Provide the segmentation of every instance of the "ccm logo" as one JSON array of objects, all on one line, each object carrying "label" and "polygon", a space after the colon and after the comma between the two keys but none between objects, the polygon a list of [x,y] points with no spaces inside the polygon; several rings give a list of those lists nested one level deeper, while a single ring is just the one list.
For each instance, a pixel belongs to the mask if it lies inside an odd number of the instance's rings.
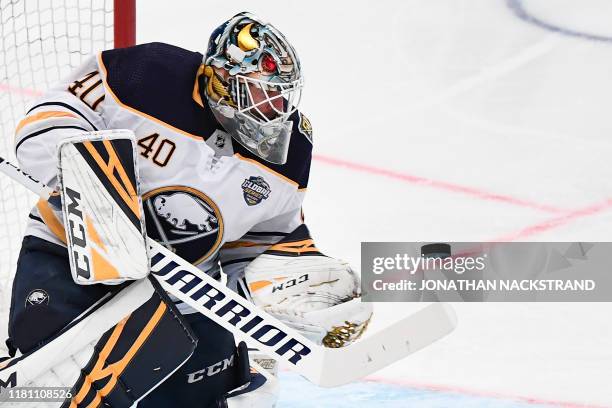
[{"label": "ccm logo", "polygon": [[226,370],[234,365],[234,354],[228,358],[225,359],[205,368],[192,373],[188,374],[188,378],[187,382],[192,383],[199,382],[207,377],[211,377],[221,372]]},{"label": "ccm logo", "polygon": [[274,286],[272,290],[272,293],[293,287],[297,285],[305,282],[309,280],[309,276],[310,275],[306,274],[296,278],[286,281]]},{"label": "ccm logo", "polygon": [[86,279],[90,279],[90,268],[89,259],[87,255],[87,245],[85,224],[82,212],[79,208],[81,197],[78,192],[66,187],[65,192],[65,197],[67,204],[67,217],[69,225],[70,239],[72,245],[74,262],[76,269],[78,275]]},{"label": "ccm logo", "polygon": [[162,253],[156,253],[151,258],[151,272],[160,277],[165,283],[170,285],[187,296],[193,301],[221,318],[263,345],[274,349],[277,355],[284,356],[290,362],[295,365],[303,358],[311,353],[311,349],[296,339],[259,316],[256,307],[241,298],[233,299],[214,287],[217,282],[211,279],[212,283],[207,283],[199,277],[185,269]]}]

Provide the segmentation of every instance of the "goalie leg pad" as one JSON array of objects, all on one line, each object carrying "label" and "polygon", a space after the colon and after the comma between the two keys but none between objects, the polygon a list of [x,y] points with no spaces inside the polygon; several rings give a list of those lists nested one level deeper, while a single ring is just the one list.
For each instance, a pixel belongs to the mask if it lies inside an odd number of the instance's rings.
[{"label": "goalie leg pad", "polygon": [[23,241],[13,285],[9,322],[9,344],[12,349],[18,349],[24,354],[46,341],[84,311],[109,292],[116,292],[122,287],[91,286],[86,287],[77,285],[72,281],[66,248],[32,236],[26,236]]},{"label": "goalie leg pad", "polygon": [[81,370],[81,374],[73,390],[72,406],[76,408],[96,406],[129,407],[149,393],[170,376],[189,359],[196,347],[197,340],[178,312],[163,293],[159,291],[153,293],[152,298],[101,337],[95,346],[93,354],[86,366]]},{"label": "goalie leg pad", "polygon": [[217,402],[225,399],[226,393],[243,386],[250,380],[248,354],[246,347],[243,342],[237,349],[232,334],[208,318],[198,313],[184,316],[199,340],[197,348],[191,358],[178,370],[148,396],[139,403],[138,408],[179,407],[203,407],[216,406]]},{"label": "goalie leg pad", "polygon": [[[159,292],[158,284],[150,279],[136,282],[113,296],[98,303],[72,323],[70,327],[50,340],[42,347],[9,362],[9,366],[0,371],[14,372],[15,386],[44,387],[62,387],[71,390],[66,401],[49,402],[45,407],[129,407],[138,401],[169,376],[189,358],[195,349],[196,341],[191,331],[163,292]],[[96,324],[109,329],[94,340],[89,340],[88,330],[96,330]],[[104,321],[109,318],[116,322],[115,317],[125,312],[127,316],[113,326]],[[45,368],[32,379],[28,376],[34,375],[36,361]],[[40,402],[25,403],[24,408],[37,408],[41,406]],[[83,335],[88,339],[83,344],[76,340]],[[130,298],[135,299],[138,306],[132,308]],[[3,395],[0,387],[0,406]],[[60,360],[54,357],[61,353]],[[70,347],[77,344],[82,344],[78,347]]]}]

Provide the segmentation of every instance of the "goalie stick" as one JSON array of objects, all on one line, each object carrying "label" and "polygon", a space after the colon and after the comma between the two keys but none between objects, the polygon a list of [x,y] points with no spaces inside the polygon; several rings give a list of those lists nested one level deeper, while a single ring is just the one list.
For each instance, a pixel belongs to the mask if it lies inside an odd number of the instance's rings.
[{"label": "goalie stick", "polygon": [[[456,317],[450,306],[442,303],[434,303],[397,322],[346,347],[335,349],[320,346],[278,320],[152,239],[146,238],[152,274],[166,291],[234,334],[236,338],[287,363],[290,368],[317,385],[328,387],[338,386],[354,381],[385,367],[429,345],[453,331],[456,325]],[[0,157],[0,170],[42,197],[46,199],[53,190]],[[5,377],[0,374],[0,382]],[[99,136],[102,132],[94,132]]]}]

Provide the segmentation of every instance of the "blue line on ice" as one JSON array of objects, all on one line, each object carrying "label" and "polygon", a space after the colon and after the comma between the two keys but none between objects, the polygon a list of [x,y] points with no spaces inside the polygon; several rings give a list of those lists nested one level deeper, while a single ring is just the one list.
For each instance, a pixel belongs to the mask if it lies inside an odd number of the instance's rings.
[{"label": "blue line on ice", "polygon": [[[456,408],[539,408],[550,407],[550,405],[539,405],[518,401],[470,396],[461,394],[413,389],[405,387],[371,382],[360,382],[336,388],[321,388],[312,384],[295,374],[283,371],[280,375],[281,390],[278,408]],[[308,395],[308,399],[303,398]]]}]

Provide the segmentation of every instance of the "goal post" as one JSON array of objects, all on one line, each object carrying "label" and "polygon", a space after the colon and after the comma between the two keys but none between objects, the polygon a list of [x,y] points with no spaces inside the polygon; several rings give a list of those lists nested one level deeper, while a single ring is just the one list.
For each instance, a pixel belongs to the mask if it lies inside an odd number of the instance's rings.
[{"label": "goal post", "polygon": [[[14,0],[0,3],[0,33],[2,37],[0,44],[0,156],[14,162],[14,133],[16,125],[37,97],[68,74],[91,54],[106,49],[130,46],[136,43],[136,0]],[[6,177],[0,177],[0,354],[3,355],[12,282],[18,256],[29,213],[36,200],[34,195]],[[22,303],[26,299],[17,299]]]},{"label": "goal post", "polygon": [[127,47],[136,44],[136,0],[114,0],[114,11],[113,15],[114,23],[114,47],[117,48]]}]

